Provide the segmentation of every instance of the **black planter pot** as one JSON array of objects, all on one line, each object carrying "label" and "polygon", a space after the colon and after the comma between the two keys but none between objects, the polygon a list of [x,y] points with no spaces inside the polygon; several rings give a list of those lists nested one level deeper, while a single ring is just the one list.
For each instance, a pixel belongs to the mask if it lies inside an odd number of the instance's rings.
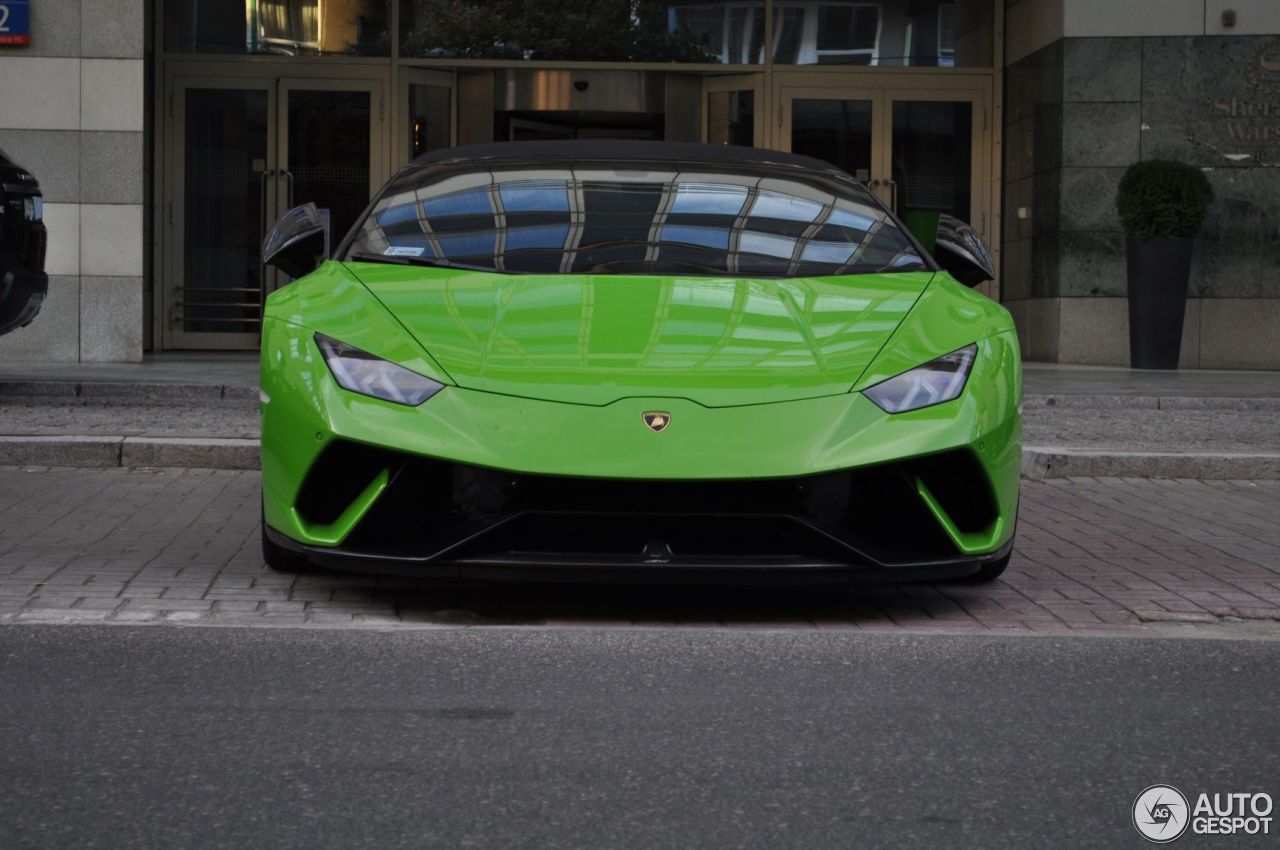
[{"label": "black planter pot", "polygon": [[1193,242],[1191,237],[1179,238],[1141,239],[1130,235],[1127,245],[1127,266],[1131,364],[1133,368],[1156,369],[1178,369]]}]

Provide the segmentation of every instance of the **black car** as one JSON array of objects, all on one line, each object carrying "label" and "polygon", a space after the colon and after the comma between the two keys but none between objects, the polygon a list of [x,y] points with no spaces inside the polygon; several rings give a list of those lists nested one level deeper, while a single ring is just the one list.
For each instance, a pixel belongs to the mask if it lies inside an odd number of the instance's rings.
[{"label": "black car", "polygon": [[47,235],[43,220],[43,199],[35,177],[14,163],[0,149],[0,336],[29,324],[39,311],[48,291],[48,278],[44,271]]}]

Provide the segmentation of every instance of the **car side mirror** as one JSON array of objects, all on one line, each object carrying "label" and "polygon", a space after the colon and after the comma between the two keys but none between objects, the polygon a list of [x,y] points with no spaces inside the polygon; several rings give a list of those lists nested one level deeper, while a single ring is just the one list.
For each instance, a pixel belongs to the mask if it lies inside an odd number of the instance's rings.
[{"label": "car side mirror", "polygon": [[935,238],[934,257],[938,264],[960,283],[971,287],[996,278],[994,261],[986,244],[971,226],[950,215],[942,215],[939,219]]},{"label": "car side mirror", "polygon": [[274,266],[293,278],[300,277],[314,270],[329,255],[329,224],[327,212],[318,210],[313,202],[289,210],[280,217],[266,237],[262,247],[263,262]]}]

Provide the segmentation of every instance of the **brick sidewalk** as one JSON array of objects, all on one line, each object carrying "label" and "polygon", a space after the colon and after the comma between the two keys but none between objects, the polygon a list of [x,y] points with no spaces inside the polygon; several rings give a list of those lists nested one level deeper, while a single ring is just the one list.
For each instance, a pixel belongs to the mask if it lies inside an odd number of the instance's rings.
[{"label": "brick sidewalk", "polygon": [[199,470],[59,469],[0,468],[0,622],[85,622],[412,627],[467,625],[757,626],[963,632],[1152,634],[1220,627],[1280,638],[1280,483],[1090,479],[1024,482],[1017,551],[1004,580],[985,587],[951,583],[864,587],[851,590],[487,586],[443,589],[404,579],[341,575],[289,577],[267,571],[258,556],[259,478],[256,472]]}]

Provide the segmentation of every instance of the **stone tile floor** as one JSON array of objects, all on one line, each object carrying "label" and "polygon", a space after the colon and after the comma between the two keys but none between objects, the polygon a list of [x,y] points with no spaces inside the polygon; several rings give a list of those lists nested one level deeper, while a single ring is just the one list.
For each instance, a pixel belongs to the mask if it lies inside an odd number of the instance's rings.
[{"label": "stone tile floor", "polygon": [[1017,548],[1008,573],[994,584],[926,583],[819,589],[688,587],[653,588],[504,585],[447,587],[398,578],[332,574],[292,577],[267,571],[259,558],[259,473],[219,470],[0,468],[0,621],[406,628],[489,625],[728,626],[1044,634],[1193,634],[1280,638],[1280,482],[1205,482],[1190,480],[1075,479],[1024,483]]}]

